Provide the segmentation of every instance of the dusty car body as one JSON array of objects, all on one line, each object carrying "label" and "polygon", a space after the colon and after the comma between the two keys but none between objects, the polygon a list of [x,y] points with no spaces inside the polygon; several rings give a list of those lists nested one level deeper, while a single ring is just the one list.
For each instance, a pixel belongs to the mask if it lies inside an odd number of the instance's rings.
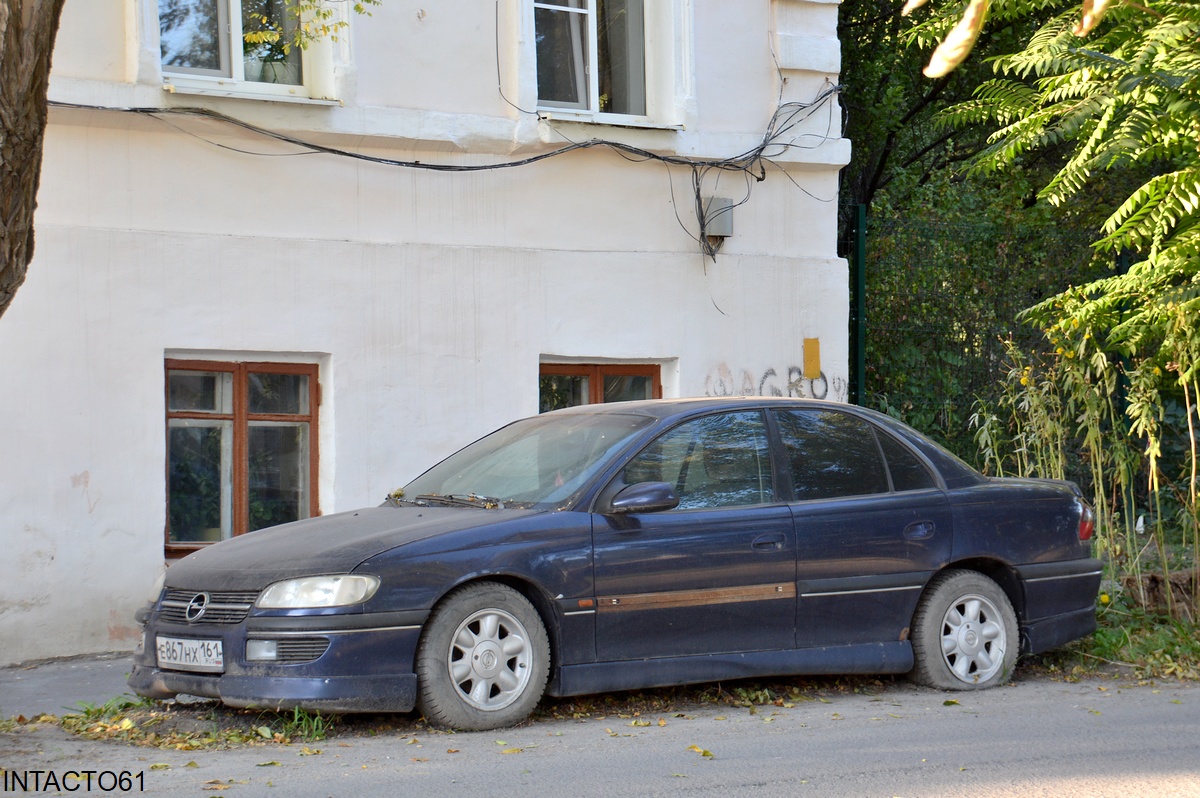
[{"label": "dusty car body", "polygon": [[545,693],[562,696],[735,678],[788,674],[909,673],[919,682],[943,689],[977,689],[1007,681],[1019,652],[1037,653],[1093,632],[1101,563],[1091,556],[1092,512],[1074,485],[1057,481],[986,478],[910,429],[882,415],[840,404],[804,400],[743,398],[637,402],[574,408],[515,422],[449,457],[379,506],[282,525],[212,545],[169,567],[161,594],[140,615],[145,634],[128,684],[140,695],[163,698],[182,693],[217,698],[230,705],[334,711],[421,711],[434,723],[465,729],[494,728],[523,720]]}]

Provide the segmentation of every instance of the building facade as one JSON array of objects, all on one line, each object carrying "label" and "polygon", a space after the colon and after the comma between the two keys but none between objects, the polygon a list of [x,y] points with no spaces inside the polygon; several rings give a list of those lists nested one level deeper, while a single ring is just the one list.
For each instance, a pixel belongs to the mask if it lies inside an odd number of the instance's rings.
[{"label": "building facade", "polygon": [[289,519],[377,504],[429,464],[504,422],[561,404],[652,396],[771,394],[847,398],[847,264],[836,256],[837,174],[849,158],[837,95],[836,0],[385,0],[365,17],[330,2],[331,22],[347,22],[304,49],[273,47],[297,24],[272,0],[67,0],[55,52],[34,258],[27,281],[0,322],[0,539],[0,664],[135,646],[134,614],[169,560],[216,540]]}]

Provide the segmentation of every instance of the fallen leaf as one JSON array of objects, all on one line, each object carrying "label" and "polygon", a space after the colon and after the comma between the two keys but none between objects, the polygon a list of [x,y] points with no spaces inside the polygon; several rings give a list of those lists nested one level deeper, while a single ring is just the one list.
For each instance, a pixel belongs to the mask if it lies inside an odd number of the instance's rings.
[{"label": "fallen leaf", "polygon": [[943,706],[959,706],[960,702],[955,699],[948,699],[943,702]]},{"label": "fallen leaf", "polygon": [[186,763],[183,767],[192,768],[199,768],[199,764],[193,760]]},{"label": "fallen leaf", "polygon": [[667,720],[661,718],[657,720],[657,725],[660,727],[665,727],[667,724]]},{"label": "fallen leaf", "polygon": [[727,720],[726,716],[717,716],[713,719],[717,721],[722,721]]},{"label": "fallen leaf", "polygon": [[515,748],[511,748],[501,751],[501,754],[518,754],[523,752],[522,748],[517,747]]},{"label": "fallen leaf", "polygon": [[650,722],[651,721],[638,719],[630,722],[629,726],[640,727],[646,727],[651,725]]},{"label": "fallen leaf", "polygon": [[309,756],[320,755],[324,752],[320,749],[314,749],[304,746],[298,755],[301,756]]},{"label": "fallen leaf", "polygon": [[256,763],[256,767],[277,767],[281,766],[281,762],[274,760],[260,763]]},{"label": "fallen leaf", "polygon": [[696,745],[690,745],[687,750],[693,751],[699,754],[703,757],[710,758],[714,757],[714,755],[710,750],[704,749]]},{"label": "fallen leaf", "polygon": [[255,730],[259,735],[265,739],[272,739],[274,735],[271,729],[265,725],[263,726],[258,726]]},{"label": "fallen leaf", "polygon": [[413,762],[426,762],[430,760],[424,757],[412,757],[409,759]]}]

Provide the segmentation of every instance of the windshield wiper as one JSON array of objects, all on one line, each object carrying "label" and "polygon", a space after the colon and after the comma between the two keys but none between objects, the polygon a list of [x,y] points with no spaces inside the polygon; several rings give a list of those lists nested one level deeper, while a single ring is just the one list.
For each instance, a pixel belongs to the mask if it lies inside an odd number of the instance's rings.
[{"label": "windshield wiper", "polygon": [[402,505],[423,506],[427,506],[427,503],[410,499],[404,497],[404,493],[402,489],[397,489],[386,496],[385,503],[397,507]]},{"label": "windshield wiper", "polygon": [[482,496],[471,494],[422,494],[417,496],[415,500],[418,504],[431,502],[444,504],[448,506],[477,507],[488,509],[506,509],[503,501],[497,498]]}]

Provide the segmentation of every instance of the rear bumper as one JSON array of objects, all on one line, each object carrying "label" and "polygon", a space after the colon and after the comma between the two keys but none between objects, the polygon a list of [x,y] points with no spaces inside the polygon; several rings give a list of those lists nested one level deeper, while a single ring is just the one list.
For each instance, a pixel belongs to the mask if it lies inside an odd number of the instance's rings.
[{"label": "rear bumper", "polygon": [[1017,568],[1024,591],[1024,611],[1021,626],[1021,653],[1036,654],[1091,634],[1097,628],[1095,607],[1104,565],[1099,559],[1084,559],[1021,566]]}]

